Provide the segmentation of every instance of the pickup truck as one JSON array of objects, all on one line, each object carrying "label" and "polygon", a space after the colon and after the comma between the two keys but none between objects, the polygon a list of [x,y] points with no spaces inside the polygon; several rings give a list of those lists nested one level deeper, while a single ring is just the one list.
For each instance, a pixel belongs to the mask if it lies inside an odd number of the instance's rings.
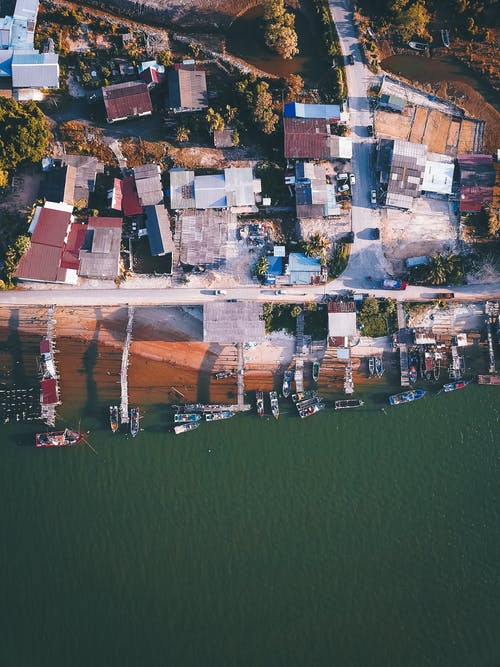
[{"label": "pickup truck", "polygon": [[407,283],[403,281],[391,279],[383,279],[380,286],[382,289],[395,290],[405,290],[407,286]]}]

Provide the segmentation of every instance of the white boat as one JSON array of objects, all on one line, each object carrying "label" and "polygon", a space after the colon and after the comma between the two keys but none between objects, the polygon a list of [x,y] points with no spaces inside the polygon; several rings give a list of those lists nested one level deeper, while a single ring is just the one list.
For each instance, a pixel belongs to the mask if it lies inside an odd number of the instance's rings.
[{"label": "white boat", "polygon": [[278,395],[276,391],[271,391],[269,395],[270,397],[271,412],[275,419],[279,419],[279,410]]},{"label": "white boat", "polygon": [[217,411],[205,413],[205,421],[209,422],[228,419],[233,417],[235,413],[230,410],[225,410],[223,411]]},{"label": "white boat", "polygon": [[199,422],[192,422],[188,423],[185,423],[179,424],[175,426],[174,427],[175,434],[180,434],[197,429],[200,425]]}]

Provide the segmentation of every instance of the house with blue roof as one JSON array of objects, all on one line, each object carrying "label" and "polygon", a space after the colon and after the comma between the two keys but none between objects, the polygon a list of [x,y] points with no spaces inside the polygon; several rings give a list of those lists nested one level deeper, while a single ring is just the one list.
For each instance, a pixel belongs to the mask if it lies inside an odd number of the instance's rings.
[{"label": "house with blue roof", "polygon": [[321,267],[320,260],[317,258],[309,257],[302,253],[290,253],[289,257],[288,266],[286,273],[289,277],[289,282],[293,285],[309,285],[311,284],[321,277]]},{"label": "house with blue roof", "polygon": [[152,206],[145,206],[144,210],[146,217],[146,227],[151,253],[154,256],[162,256],[174,252],[174,244],[170,224],[169,216],[167,210],[161,205],[156,205]]},{"label": "house with blue roof", "polygon": [[276,285],[276,278],[282,275],[283,271],[283,258],[280,256],[268,256],[268,262],[269,262],[265,277],[265,283],[271,285]]}]

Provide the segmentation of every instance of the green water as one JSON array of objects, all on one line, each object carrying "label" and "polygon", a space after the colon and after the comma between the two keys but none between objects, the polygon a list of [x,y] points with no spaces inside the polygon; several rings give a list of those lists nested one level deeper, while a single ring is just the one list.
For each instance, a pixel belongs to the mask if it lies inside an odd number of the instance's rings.
[{"label": "green water", "polygon": [[[301,422],[284,404],[279,423],[244,414],[224,423],[204,424],[195,432],[177,437],[165,431],[170,424],[164,406],[148,406],[137,439],[111,434],[105,427],[101,407],[81,421],[97,454],[86,447],[42,451],[30,446],[34,423],[2,427],[0,454],[0,542],[2,631],[0,665],[22,667],[107,665],[207,667],[245,666],[494,666],[500,663],[499,532],[499,394],[496,388],[472,386],[465,390],[386,410],[324,412]],[[64,415],[74,426],[80,406],[64,406]]]}]

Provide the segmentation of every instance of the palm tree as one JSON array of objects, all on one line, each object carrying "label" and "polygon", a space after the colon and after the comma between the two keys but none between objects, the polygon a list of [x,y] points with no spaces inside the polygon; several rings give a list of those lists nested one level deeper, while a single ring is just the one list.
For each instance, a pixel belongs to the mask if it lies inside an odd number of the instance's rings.
[{"label": "palm tree", "polygon": [[331,242],[329,238],[319,233],[317,233],[310,238],[304,245],[304,250],[305,254],[312,257],[316,257],[321,256],[321,263],[324,264],[327,251],[331,248]]},{"label": "palm tree", "polygon": [[255,273],[260,280],[264,279],[269,267],[269,261],[267,257],[263,254],[256,262],[254,266]]},{"label": "palm tree", "polygon": [[425,281],[433,285],[444,285],[447,281],[448,276],[446,259],[440,252],[434,257],[432,258],[428,265],[425,277]]}]

